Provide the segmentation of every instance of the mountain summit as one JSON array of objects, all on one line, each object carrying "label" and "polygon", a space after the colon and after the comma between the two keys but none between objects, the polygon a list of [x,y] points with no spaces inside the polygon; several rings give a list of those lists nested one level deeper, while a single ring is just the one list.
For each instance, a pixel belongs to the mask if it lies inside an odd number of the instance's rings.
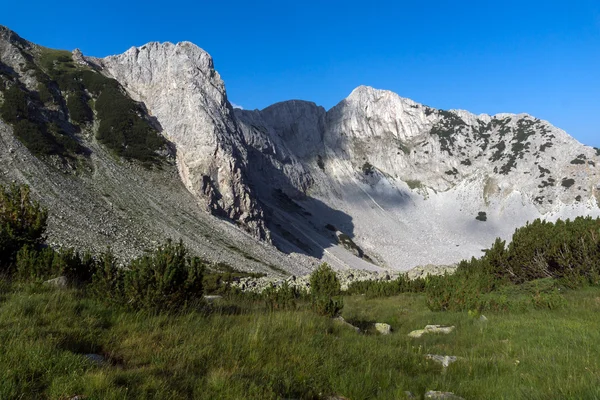
[{"label": "mountain summit", "polygon": [[479,254],[497,237],[508,238],[516,228],[535,218],[557,219],[584,215],[600,215],[600,150],[585,146],[549,123],[525,114],[475,115],[463,110],[437,110],[401,97],[392,92],[361,86],[329,111],[313,103],[296,100],[278,103],[259,111],[235,109],[228,103],[225,87],[208,53],[191,43],[150,43],[104,59],[44,48],[25,41],[6,28],[0,28],[0,163],[4,182],[15,180],[29,183],[52,214],[50,234],[57,245],[73,243],[98,249],[99,243],[114,242],[119,250],[137,253],[151,241],[180,236],[195,251],[212,260],[227,260],[239,267],[267,271],[307,271],[323,259],[337,268],[406,269],[419,264],[447,264]]}]

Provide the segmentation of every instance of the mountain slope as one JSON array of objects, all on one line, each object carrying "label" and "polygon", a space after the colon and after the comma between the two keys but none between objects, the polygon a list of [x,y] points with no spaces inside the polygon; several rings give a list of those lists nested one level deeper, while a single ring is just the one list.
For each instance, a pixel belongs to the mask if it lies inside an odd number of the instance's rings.
[{"label": "mountain slope", "polygon": [[20,181],[30,184],[42,203],[50,207],[50,240],[56,245],[69,245],[101,251],[110,245],[127,259],[169,237],[182,238],[194,252],[215,261],[226,261],[240,268],[279,273],[280,268],[296,274],[307,272],[322,259],[339,269],[406,269],[419,264],[446,264],[480,254],[497,236],[508,238],[515,228],[535,218],[557,219],[579,215],[599,215],[600,151],[581,144],[560,129],[526,114],[474,115],[462,110],[439,111],[386,91],[361,86],[329,111],[313,103],[295,100],[275,104],[263,110],[234,110],[228,101],[223,81],[215,70],[211,56],[192,43],[149,43],[118,55],[100,59],[69,52],[46,49],[26,41],[5,27],[0,30],[0,182]]},{"label": "mountain slope", "polygon": [[187,188],[195,195],[207,200],[209,209],[215,214],[234,220],[260,239],[268,239],[268,233],[263,226],[263,217],[259,206],[256,202],[245,177],[246,145],[232,116],[232,107],[227,101],[223,82],[214,68],[211,56],[190,42],[183,42],[176,45],[169,43],[150,43],[139,48],[132,48],[122,55],[96,60],[106,72],[122,83],[132,97],[143,102],[159,120],[164,130],[163,134],[177,144],[177,153],[180,175]]},{"label": "mountain slope", "polygon": [[[0,28],[0,183],[7,184],[17,182],[29,184],[34,194],[50,212],[48,235],[50,243],[56,246],[68,246],[100,252],[110,246],[120,259],[129,259],[169,238],[182,239],[194,253],[216,262],[225,262],[243,269],[280,274],[284,265],[291,271],[301,273],[309,270],[312,261],[300,256],[290,258],[231,224],[206,212],[200,197],[194,196],[182,182],[175,160],[176,148],[164,138],[161,123],[149,113],[145,105],[131,99],[119,83],[103,74],[96,64],[86,59],[77,51],[72,53],[47,49],[26,41],[10,30]],[[81,96],[88,111],[81,120],[70,98]],[[19,125],[32,126],[32,136],[20,136]],[[118,141],[102,136],[102,132],[119,134]],[[111,101],[102,102],[108,92]]]},{"label": "mountain slope", "polygon": [[[446,111],[433,109],[400,97],[394,93],[360,86],[347,98],[326,113],[319,109],[297,101],[281,103],[260,111],[234,110],[248,142],[262,152],[284,157],[270,156],[271,164],[291,177],[296,190],[350,217],[353,226],[335,226],[342,230],[351,230],[354,242],[382,266],[403,269],[419,264],[446,263],[477,255],[497,237],[509,238],[515,228],[538,217],[553,219],[591,214],[598,215],[600,158],[596,149],[582,145],[561,130],[528,115],[475,115],[459,110]],[[326,215],[315,212],[313,223],[323,226],[331,222]],[[307,210],[313,211],[311,198],[297,201]],[[303,147],[293,142],[299,137],[305,138]],[[273,113],[273,109],[286,111]]]}]

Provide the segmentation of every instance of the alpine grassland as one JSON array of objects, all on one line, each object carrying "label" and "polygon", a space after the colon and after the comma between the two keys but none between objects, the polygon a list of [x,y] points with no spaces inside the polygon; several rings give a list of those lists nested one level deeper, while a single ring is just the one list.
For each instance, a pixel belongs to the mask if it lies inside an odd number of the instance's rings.
[{"label": "alpine grassland", "polygon": [[[310,278],[311,293],[287,284],[270,286],[260,294],[238,291],[230,282],[246,274],[224,265],[214,265],[191,255],[181,243],[170,241],[125,264],[109,251],[95,256],[69,249],[55,250],[45,244],[46,210],[32,200],[27,186],[0,187],[0,399],[386,399],[423,398],[429,390],[449,392],[466,399],[600,399],[600,318],[600,288],[598,284],[600,221],[588,218],[553,223],[536,221],[516,231],[510,244],[497,240],[481,258],[462,262],[453,275],[353,283],[344,292],[334,271],[325,264],[317,268]],[[414,338],[407,334],[428,325],[454,326],[449,334],[429,333]],[[457,360],[444,368],[427,355],[454,356]],[[390,324],[391,334],[379,334],[374,323]],[[46,281],[61,276],[65,280]]]}]

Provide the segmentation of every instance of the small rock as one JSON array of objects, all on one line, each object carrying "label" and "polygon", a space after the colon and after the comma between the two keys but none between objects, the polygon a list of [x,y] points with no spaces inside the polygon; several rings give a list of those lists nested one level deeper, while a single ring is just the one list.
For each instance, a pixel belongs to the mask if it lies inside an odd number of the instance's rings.
[{"label": "small rock", "polygon": [[487,316],[486,318],[485,315],[482,314],[479,318],[479,321],[482,322],[487,322],[488,320]]},{"label": "small rock", "polygon": [[438,355],[428,354],[427,353],[426,358],[442,364],[443,367],[446,368],[452,363],[457,361],[459,357],[453,356],[446,356]]},{"label": "small rock", "polygon": [[405,391],[404,393],[405,393],[407,399],[416,399],[416,397],[413,393],[409,391]]},{"label": "small rock", "polygon": [[59,276],[59,277],[45,281],[44,284],[46,284],[54,286],[58,288],[66,288],[68,283],[66,276]]},{"label": "small rock", "polygon": [[85,354],[85,357],[90,361],[98,365],[100,365],[104,363],[105,362],[105,358],[101,355],[97,354]]},{"label": "small rock", "polygon": [[439,333],[448,334],[454,330],[455,326],[430,325],[429,325],[427,325],[424,329],[416,330],[413,331],[408,334],[409,337],[418,338],[420,338],[423,334],[428,333]]},{"label": "small rock", "polygon": [[211,303],[215,301],[216,300],[218,300],[222,299],[222,296],[218,295],[205,295],[204,298],[207,302]]},{"label": "small rock", "polygon": [[389,324],[385,323],[375,323],[374,326],[377,331],[381,334],[383,335],[387,335],[391,333],[391,327]]},{"label": "small rock", "polygon": [[423,398],[427,399],[446,400],[464,400],[463,398],[458,396],[451,392],[432,391],[428,391]]}]

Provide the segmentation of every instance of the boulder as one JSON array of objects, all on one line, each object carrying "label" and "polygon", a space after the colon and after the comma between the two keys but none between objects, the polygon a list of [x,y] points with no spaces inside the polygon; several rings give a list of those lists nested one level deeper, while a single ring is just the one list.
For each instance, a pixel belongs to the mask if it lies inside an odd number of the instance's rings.
[{"label": "boulder", "polygon": [[68,284],[68,280],[67,280],[66,276],[59,276],[59,277],[45,281],[44,284],[50,285],[59,288],[66,288]]},{"label": "boulder", "polygon": [[415,338],[420,338],[423,334],[428,333],[439,333],[448,334],[454,330],[455,326],[432,325],[428,325],[423,329],[411,331],[407,336]]},{"label": "boulder", "polygon": [[222,296],[218,295],[205,295],[204,298],[208,303],[213,303],[214,301],[222,299]]},{"label": "boulder", "polygon": [[424,398],[426,399],[447,400],[464,400],[463,398],[458,396],[451,392],[433,391],[429,391],[425,394]]},{"label": "boulder", "polygon": [[377,331],[381,334],[383,335],[387,335],[391,333],[391,327],[389,324],[385,323],[375,323],[374,326]]},{"label": "boulder", "polygon": [[360,328],[353,325],[349,323],[341,316],[336,316],[338,317],[333,318],[334,320],[341,324],[349,327],[353,329],[358,333],[360,333]]},{"label": "boulder", "polygon": [[428,354],[427,353],[426,358],[434,361],[438,363],[442,364],[443,367],[446,368],[452,363],[457,361],[458,357],[454,356],[440,355]]}]

